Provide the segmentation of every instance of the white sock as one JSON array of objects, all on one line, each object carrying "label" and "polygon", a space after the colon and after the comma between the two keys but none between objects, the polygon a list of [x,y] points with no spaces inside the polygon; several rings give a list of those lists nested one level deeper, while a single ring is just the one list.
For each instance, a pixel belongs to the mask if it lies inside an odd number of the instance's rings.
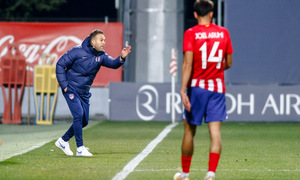
[{"label": "white sock", "polygon": [[208,171],[206,175],[206,177],[212,176],[215,177],[215,172],[211,171]]},{"label": "white sock", "polygon": [[182,171],[181,176],[182,179],[190,175],[188,174],[190,173],[185,173],[183,172]]}]

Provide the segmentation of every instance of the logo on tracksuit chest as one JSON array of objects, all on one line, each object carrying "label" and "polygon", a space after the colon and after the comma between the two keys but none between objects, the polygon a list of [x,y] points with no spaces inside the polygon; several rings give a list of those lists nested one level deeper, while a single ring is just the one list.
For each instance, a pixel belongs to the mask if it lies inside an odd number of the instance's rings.
[{"label": "logo on tracksuit chest", "polygon": [[100,62],[100,57],[96,57],[95,60],[96,62]]}]

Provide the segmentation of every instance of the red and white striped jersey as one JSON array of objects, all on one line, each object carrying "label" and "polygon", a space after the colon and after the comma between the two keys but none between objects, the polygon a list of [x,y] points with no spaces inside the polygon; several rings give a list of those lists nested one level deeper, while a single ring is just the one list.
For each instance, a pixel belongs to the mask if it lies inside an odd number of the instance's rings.
[{"label": "red and white striped jersey", "polygon": [[226,28],[210,23],[212,24],[206,25],[197,25],[185,31],[184,35],[183,44],[183,52],[189,51],[193,51],[193,68],[191,78],[189,84],[190,87],[198,87],[212,91],[220,93],[225,93],[224,74],[224,67],[223,63],[225,55],[233,53],[233,50],[229,33]]}]

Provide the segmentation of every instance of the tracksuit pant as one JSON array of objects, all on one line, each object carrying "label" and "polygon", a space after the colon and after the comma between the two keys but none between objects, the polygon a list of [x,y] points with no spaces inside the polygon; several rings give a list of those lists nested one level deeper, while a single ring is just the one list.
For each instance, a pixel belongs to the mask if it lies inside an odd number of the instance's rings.
[{"label": "tracksuit pant", "polygon": [[63,94],[73,117],[73,123],[66,133],[61,138],[65,141],[69,141],[75,134],[75,136],[77,147],[83,146],[82,131],[83,127],[87,126],[89,118],[89,98],[91,97],[91,93],[80,95],[74,90],[69,85],[66,92],[63,91]]}]

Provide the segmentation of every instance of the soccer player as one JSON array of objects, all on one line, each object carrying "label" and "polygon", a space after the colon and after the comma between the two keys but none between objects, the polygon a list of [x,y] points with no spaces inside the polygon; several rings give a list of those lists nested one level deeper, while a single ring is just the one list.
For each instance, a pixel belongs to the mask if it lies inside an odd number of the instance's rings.
[{"label": "soccer player", "polygon": [[182,167],[182,172],[174,174],[174,179],[179,180],[188,180],[190,167],[193,153],[193,142],[197,126],[201,125],[203,120],[208,124],[211,142],[210,147],[208,171],[204,179],[207,180],[214,180],[216,169],[219,161],[221,150],[221,122],[226,119],[225,94],[224,71],[232,66],[232,57],[233,49],[228,31],[224,28],[211,23],[214,5],[212,1],[208,0],[196,0],[194,4],[194,16],[198,21],[198,25],[186,30],[184,34],[183,45],[184,58],[182,70],[181,95],[182,101],[185,108],[184,133],[182,144],[182,153],[181,157]]},{"label": "soccer player", "polygon": [[66,155],[70,156],[74,155],[70,148],[68,141],[75,135],[76,143],[77,147],[76,156],[92,156],[88,148],[84,147],[82,136],[82,128],[87,126],[89,118],[89,99],[92,95],[89,91],[95,77],[101,66],[104,66],[110,68],[119,68],[125,61],[125,59],[130,52],[131,46],[121,49],[121,55],[115,59],[105,53],[104,48],[106,43],[103,31],[99,30],[95,30],[82,42],[81,46],[75,46],[65,53],[58,61],[56,67],[56,75],[63,94],[73,117],[73,123],[64,135],[55,142],[55,145],[63,151]]}]

